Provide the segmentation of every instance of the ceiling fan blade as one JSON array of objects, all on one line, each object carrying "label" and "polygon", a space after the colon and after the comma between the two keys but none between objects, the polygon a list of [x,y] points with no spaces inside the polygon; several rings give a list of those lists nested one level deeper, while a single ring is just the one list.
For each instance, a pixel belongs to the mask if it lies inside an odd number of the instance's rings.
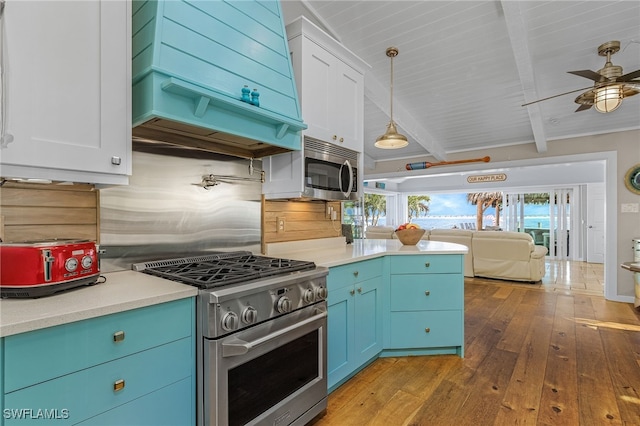
[{"label": "ceiling fan blade", "polygon": [[576,71],[568,71],[568,73],[580,76],[597,82],[602,81],[600,80],[604,77],[602,75],[594,71],[590,70],[580,70]]},{"label": "ceiling fan blade", "polygon": [[621,76],[616,79],[616,81],[621,82],[625,82],[638,78],[640,78],[640,69],[635,71],[634,71]]},{"label": "ceiling fan blade", "polygon": [[591,108],[593,106],[589,104],[583,104],[579,106],[574,112],[578,112],[587,110]]},{"label": "ceiling fan blade", "polygon": [[522,105],[522,106],[526,106],[543,101],[558,97],[577,92],[585,90],[591,89],[594,87],[590,86],[588,87],[574,90],[555,95],[548,97],[529,102]]}]

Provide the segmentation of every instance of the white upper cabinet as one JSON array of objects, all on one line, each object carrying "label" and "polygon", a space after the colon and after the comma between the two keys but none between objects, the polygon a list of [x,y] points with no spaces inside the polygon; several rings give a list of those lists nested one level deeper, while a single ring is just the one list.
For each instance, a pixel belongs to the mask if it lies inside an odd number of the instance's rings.
[{"label": "white upper cabinet", "polygon": [[334,143],[359,152],[363,152],[364,73],[370,67],[346,48],[303,17],[287,25],[287,30],[298,94],[300,98],[302,110],[302,118],[309,127],[303,134],[325,141]]},{"label": "white upper cabinet", "polygon": [[5,178],[33,178],[105,184],[127,183],[131,170],[131,24],[131,6],[129,1],[120,0],[88,1],[34,1],[6,0],[3,21],[5,28],[2,55],[5,93],[3,98],[5,146],[0,150],[0,175]]}]

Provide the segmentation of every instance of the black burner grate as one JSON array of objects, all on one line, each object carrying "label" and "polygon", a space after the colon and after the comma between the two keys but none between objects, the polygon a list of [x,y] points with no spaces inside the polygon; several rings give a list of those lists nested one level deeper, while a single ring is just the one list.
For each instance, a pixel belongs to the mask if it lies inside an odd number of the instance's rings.
[{"label": "black burner grate", "polygon": [[196,286],[205,289],[249,281],[261,278],[291,273],[297,271],[314,269],[316,265],[312,262],[253,255],[248,252],[239,252],[164,260],[134,265],[134,269],[153,275]]}]

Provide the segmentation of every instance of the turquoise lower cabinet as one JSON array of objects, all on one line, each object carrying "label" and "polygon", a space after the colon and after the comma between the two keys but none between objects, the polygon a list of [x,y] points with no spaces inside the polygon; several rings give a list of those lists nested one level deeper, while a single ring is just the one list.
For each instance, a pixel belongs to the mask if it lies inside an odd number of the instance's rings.
[{"label": "turquoise lower cabinet", "polygon": [[382,350],[383,327],[382,320],[382,258],[331,268],[327,279],[328,297],[328,387],[330,391],[345,381],[371,360],[376,358]]},{"label": "turquoise lower cabinet", "polygon": [[91,424],[95,425],[190,424],[195,423],[195,306],[193,297],[6,337],[3,344],[4,394],[3,425],[53,424],[60,425]]},{"label": "turquoise lower cabinet", "polygon": [[463,356],[464,348],[464,294],[463,255],[417,255],[415,256],[392,256],[390,260],[390,283],[385,313],[388,317],[385,333],[385,350],[382,356],[422,355],[451,353]]},{"label": "turquoise lower cabinet", "polygon": [[[176,410],[176,398],[188,398],[192,391],[194,384],[192,380],[187,378],[146,395],[82,422],[77,425],[89,426],[121,425],[124,419],[136,419],[135,426],[162,426],[191,425],[195,424],[190,410]],[[141,413],[148,413],[142,417]]]}]

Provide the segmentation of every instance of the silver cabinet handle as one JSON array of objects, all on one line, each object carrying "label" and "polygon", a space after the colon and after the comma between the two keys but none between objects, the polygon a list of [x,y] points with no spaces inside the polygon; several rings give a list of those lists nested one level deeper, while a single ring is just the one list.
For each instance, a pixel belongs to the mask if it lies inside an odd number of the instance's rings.
[{"label": "silver cabinet handle", "polygon": [[430,266],[430,262],[426,262],[425,265],[425,267],[429,268]]},{"label": "silver cabinet handle", "polygon": [[362,288],[359,288],[357,289],[358,293],[362,293]]},{"label": "silver cabinet handle", "polygon": [[113,334],[113,341],[115,342],[119,342],[124,341],[125,337],[125,332],[123,331],[118,331]]},{"label": "silver cabinet handle", "polygon": [[353,273],[354,277],[358,277],[359,273],[358,271],[354,271]]},{"label": "silver cabinet handle", "polygon": [[350,295],[354,296],[353,295],[355,294],[355,290],[350,290]]},{"label": "silver cabinet handle", "polygon": [[425,290],[425,295],[428,296],[430,295],[430,291],[428,289],[426,292]]},{"label": "silver cabinet handle", "polygon": [[428,333],[430,333],[430,328],[425,328],[425,332]]}]

